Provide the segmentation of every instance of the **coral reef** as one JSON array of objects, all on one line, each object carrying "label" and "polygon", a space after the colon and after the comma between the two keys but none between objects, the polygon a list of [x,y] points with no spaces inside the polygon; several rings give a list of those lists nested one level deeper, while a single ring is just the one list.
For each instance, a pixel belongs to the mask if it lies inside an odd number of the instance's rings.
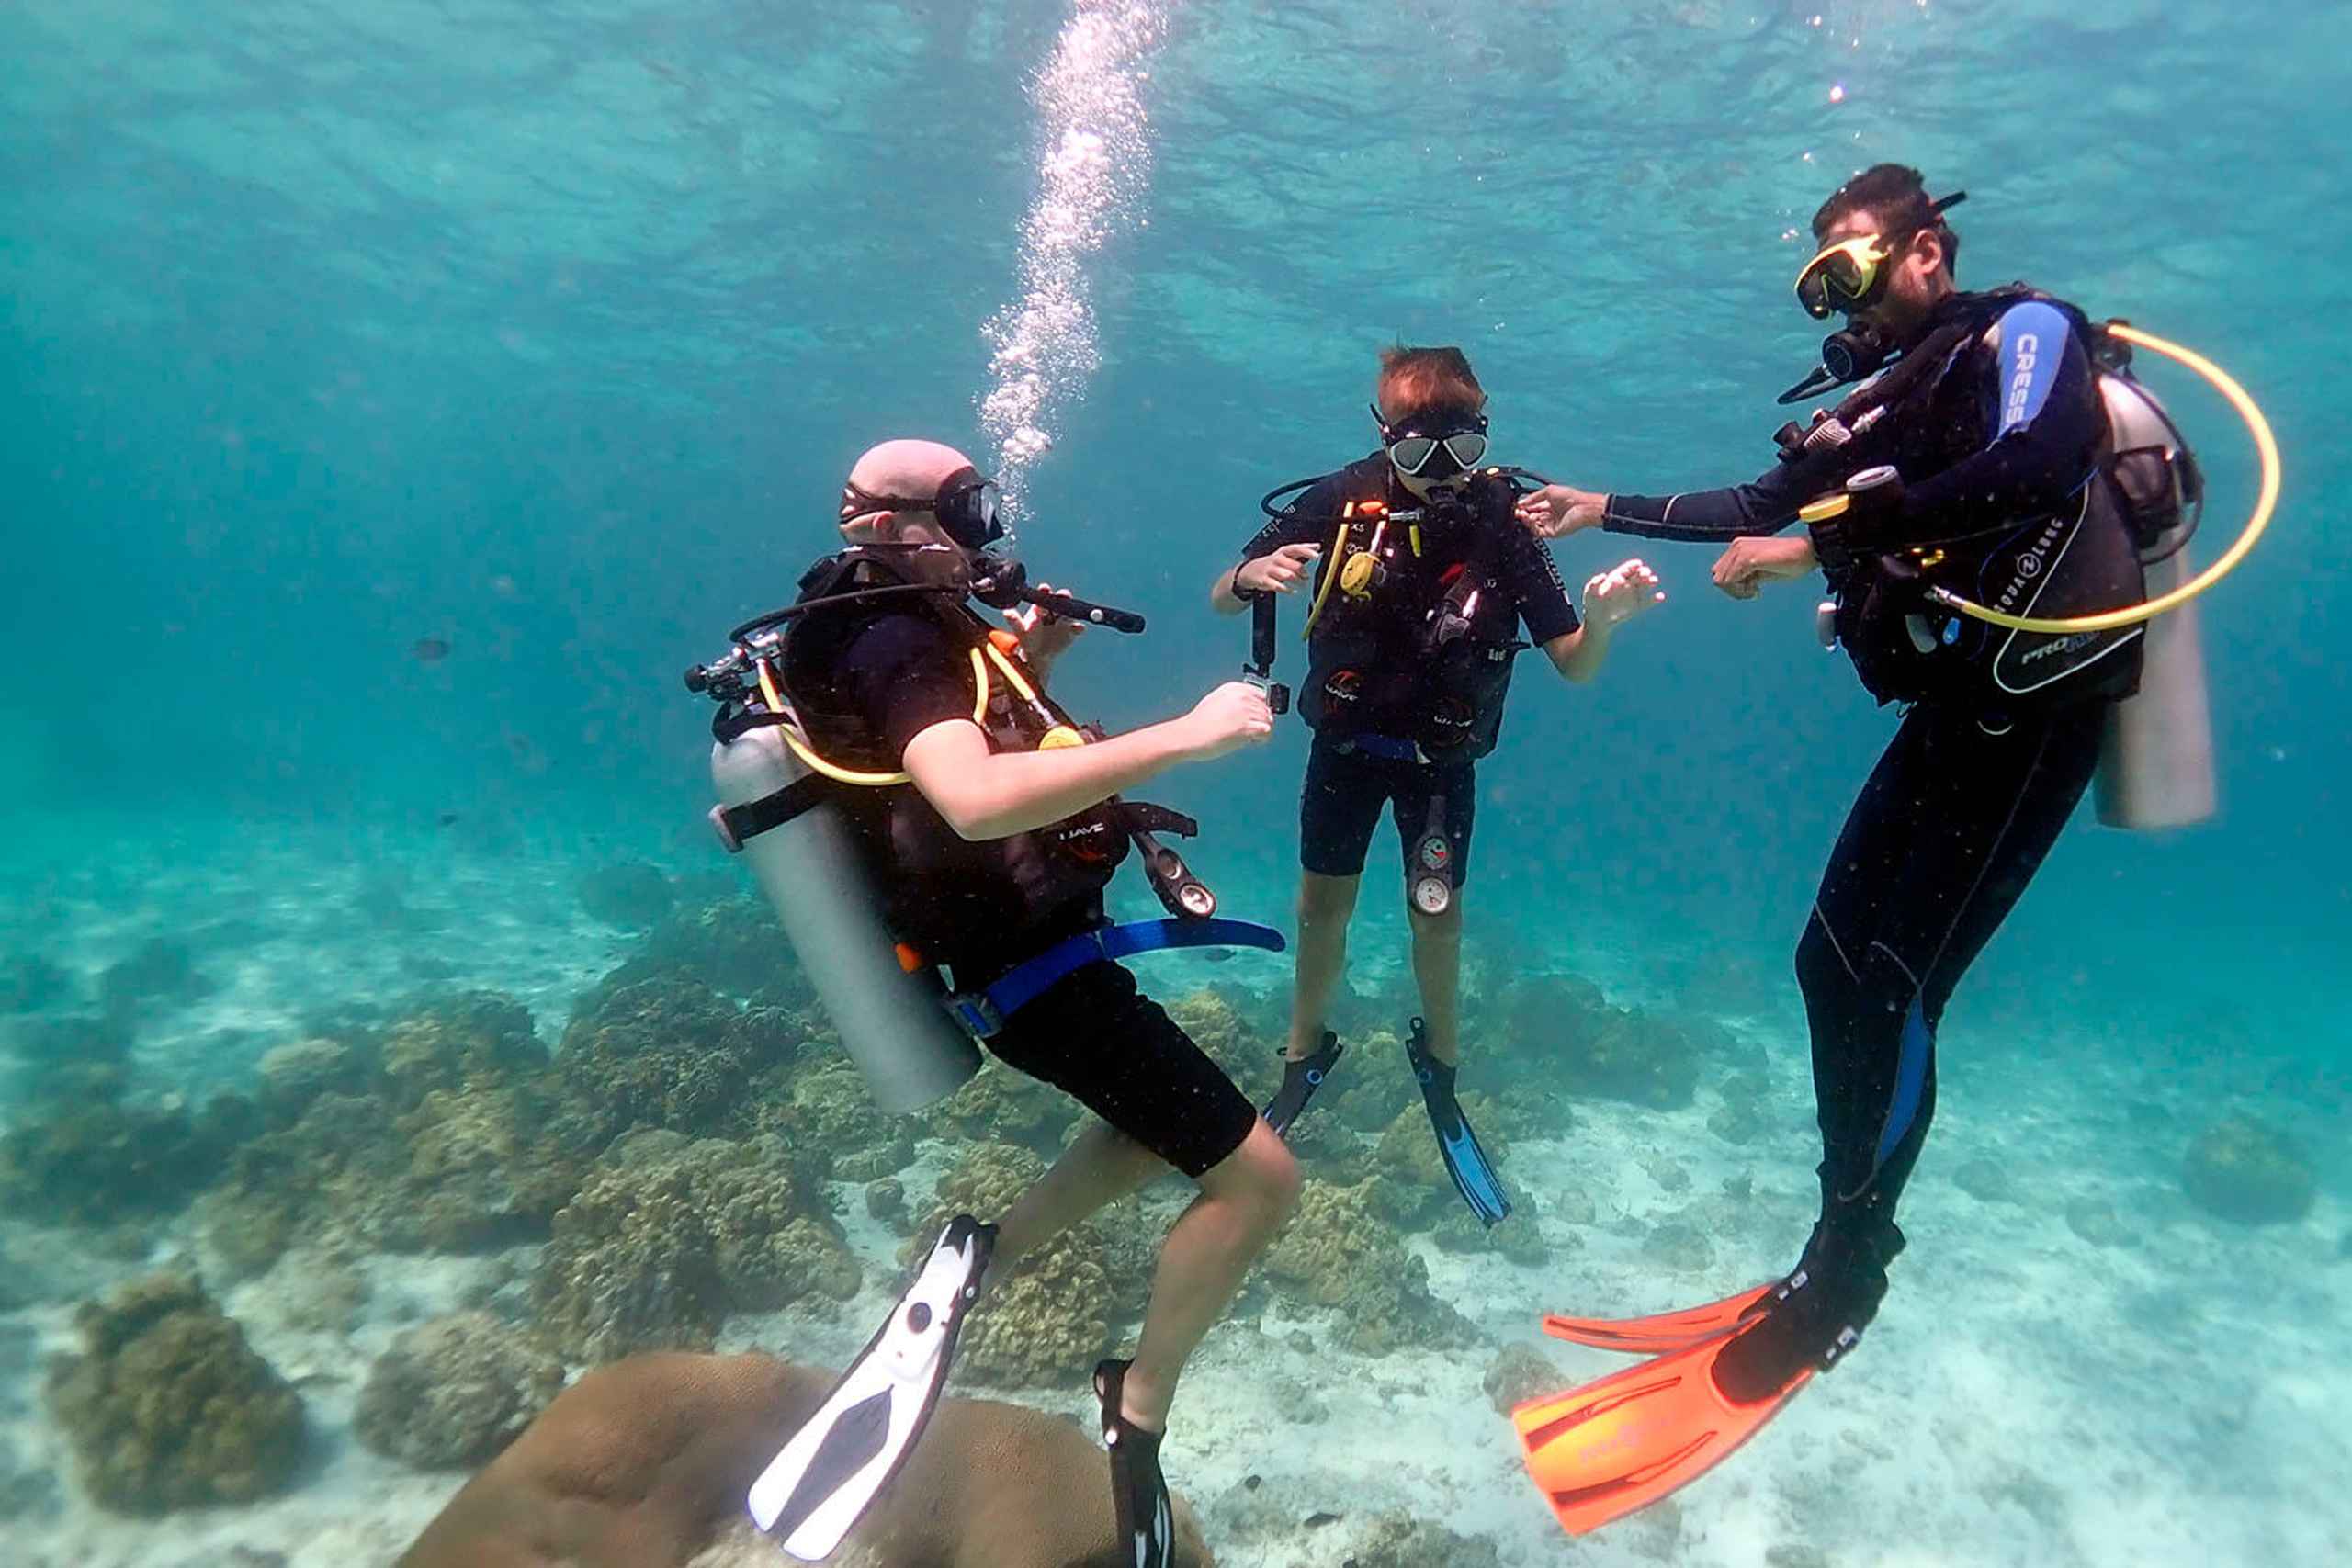
[{"label": "coral reef", "polygon": [[860,1272],[820,1190],[778,1139],[692,1141],[676,1133],[656,1130],[631,1134],[610,1149],[575,1196],[554,1216],[553,1235],[531,1284],[541,1327],[569,1357],[594,1363],[645,1349],[708,1347],[727,1312],[772,1310],[812,1292],[845,1301],[857,1291]]},{"label": "coral reef", "polygon": [[83,1489],[103,1506],[125,1513],[152,1514],[186,1506],[252,1501],[284,1485],[300,1459],[304,1427],[300,1398],[248,1345],[238,1324],[221,1314],[193,1278],[165,1274],[136,1280],[102,1303],[85,1303],[75,1314],[85,1353],[56,1361],[48,1375],[47,1396],[51,1416],[70,1445]]},{"label": "coral reef", "polygon": [[265,1053],[257,1065],[255,1100],[266,1118],[275,1125],[291,1124],[322,1094],[361,1095],[374,1088],[375,1068],[369,1055],[348,1042],[314,1036],[274,1047]]},{"label": "coral reef", "polygon": [[387,1029],[379,1047],[379,1066],[387,1097],[397,1110],[413,1110],[433,1089],[460,1091],[478,1082],[501,1082],[544,1068],[549,1058],[537,1037],[528,1008],[511,998],[496,992],[474,991],[426,1002],[408,1010]]},{"label": "coral reef", "polygon": [[1471,1335],[1471,1325],[1429,1292],[1426,1266],[1379,1217],[1370,1181],[1351,1188],[1309,1179],[1295,1216],[1268,1253],[1263,1269],[1281,1292],[1308,1304],[1337,1309],[1340,1317],[1339,1340],[1347,1348],[1378,1356],[1410,1346],[1436,1347]]},{"label": "coral reef", "polygon": [[600,982],[599,990],[618,988],[650,978],[676,976],[759,1005],[800,1010],[813,1004],[814,993],[781,931],[775,912],[762,897],[740,894],[676,907],[652,927],[639,950]]},{"label": "coral reef", "polygon": [[1731,1042],[1717,1025],[1610,1005],[1598,987],[1581,977],[1554,974],[1524,976],[1510,985],[1501,1000],[1502,1027],[1514,1050],[1540,1060],[1560,1088],[1575,1095],[1611,1099],[1651,1109],[1678,1109],[1692,1102],[1702,1056]]},{"label": "coral reef", "polygon": [[925,1114],[936,1135],[1009,1142],[1048,1156],[1057,1152],[1084,1113],[1083,1108],[1054,1087],[989,1059],[974,1077]]},{"label": "coral reef", "polygon": [[774,1010],[745,1010],[707,985],[684,976],[667,976],[602,992],[570,1021],[556,1055],[561,1141],[594,1154],[625,1131],[659,1127],[695,1135],[729,1135],[747,1130],[748,1086],[758,1074],[789,1063],[798,1049],[796,1032]]},{"label": "coral reef", "polygon": [[258,1093],[266,1127],[236,1148],[198,1206],[199,1233],[214,1264],[232,1279],[261,1271],[293,1242],[401,1250],[477,1250],[542,1236],[554,1212],[575,1190],[596,1149],[569,1137],[555,1111],[559,1085],[523,1005],[497,993],[473,992],[413,1005],[380,1030],[346,1025],[345,1037],[311,1037],[267,1053]]},{"label": "coral reef", "polygon": [[253,1127],[254,1109],[239,1096],[220,1096],[192,1114],[179,1096],[166,1096],[152,1103],[132,1101],[126,1072],[113,1064],[80,1064],[46,1074],[40,1093],[17,1114],[15,1125],[0,1137],[0,1205],[85,1224],[102,1224],[170,1213],[186,1204],[208,1174]]},{"label": "coral reef", "polygon": [[670,913],[675,903],[675,891],[670,880],[659,868],[640,861],[619,861],[582,871],[575,884],[582,908],[593,919],[622,928],[639,930],[653,927]]},{"label": "coral reef", "polygon": [[872,1181],[905,1168],[915,1157],[914,1120],[888,1115],[875,1103],[855,1066],[838,1054],[827,1054],[763,1081],[750,1102],[749,1116],[755,1130],[781,1137],[798,1156],[824,1162],[836,1180]]},{"label": "coral reef", "polygon": [[355,1435],[372,1450],[420,1469],[465,1467],[486,1461],[514,1439],[561,1390],[563,1367],[523,1334],[486,1313],[470,1311],[434,1320],[403,1332],[375,1362],[357,1398],[354,1417]]},{"label": "coral reef", "polygon": [[[557,1561],[582,1568],[712,1568],[774,1563],[777,1548],[741,1525],[743,1494],[774,1453],[776,1432],[792,1430],[812,1415],[831,1385],[833,1374],[757,1356],[642,1355],[586,1374],[454,1497],[399,1560],[399,1568],[481,1568],[481,1564]],[[1014,1405],[950,1397],[940,1404],[921,1444],[833,1560],[875,1568],[1081,1568],[1119,1560],[1105,1456],[1089,1435],[1069,1421]],[[1214,1568],[1190,1509],[1176,1499],[1177,1568]]]},{"label": "coral reef", "polygon": [[2185,1191],[2197,1206],[2218,1218],[2246,1225],[2290,1223],[2308,1215],[2316,1200],[2316,1175],[2308,1159],[2285,1135],[2256,1119],[2241,1115],[2225,1118],[2196,1140],[2185,1155],[2182,1174]]}]

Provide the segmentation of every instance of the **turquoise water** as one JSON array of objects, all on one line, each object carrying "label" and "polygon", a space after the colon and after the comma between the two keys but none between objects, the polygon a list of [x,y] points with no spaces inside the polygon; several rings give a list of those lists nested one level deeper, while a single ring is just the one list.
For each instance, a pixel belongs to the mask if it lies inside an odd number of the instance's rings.
[{"label": "turquoise water", "polygon": [[[1361,456],[1374,354],[1390,340],[1462,344],[1493,397],[1496,456],[1589,487],[1658,491],[1751,477],[1817,330],[1787,299],[1813,208],[1849,171],[1890,158],[1965,188],[1963,283],[2018,277],[2212,353],[2264,402],[2287,456],[2287,492],[2272,538],[2203,608],[2225,799],[2214,824],[2153,839],[2076,824],[1945,1022],[1943,1116],[1918,1183],[1913,1249],[1869,1354],[1812,1394],[1895,1450],[2022,1401],[2044,1414],[1997,1461],[2055,1490],[2030,1509],[1968,1506],[1994,1461],[1952,1461],[1927,1537],[1899,1535],[1921,1495],[1819,1431],[1772,1434],[1685,1500],[1679,1561],[1745,1562],[1840,1508],[1865,1525],[1811,1529],[1833,1562],[2342,1561],[2352,1550],[2344,1499],[2351,1022],[2333,981],[2352,944],[2346,577],[2329,529],[2344,486],[2341,141],[2352,13],[2335,6],[1954,4],[1362,6],[1227,2],[1136,7],[1165,28],[1131,63],[1142,116],[1100,243],[1072,259],[1100,366],[1060,360],[1020,529],[1034,570],[1152,618],[1139,644],[1093,633],[1059,678],[1069,705],[1120,727],[1170,715],[1238,668],[1247,634],[1202,604],[1271,486]],[[423,986],[497,986],[528,1000],[547,1039],[632,939],[578,912],[581,870],[642,858],[704,897],[729,876],[703,829],[707,708],[676,681],[827,547],[834,487],[870,440],[922,433],[988,452],[989,324],[1016,300],[1045,151],[1030,83],[1070,17],[1062,0],[903,4],[18,4],[0,14],[0,504],[11,560],[0,624],[0,962],[39,953],[65,977],[10,1022],[13,1053],[151,938],[187,947],[205,987],[141,1011],[129,1046],[138,1097],[250,1087],[258,1058],[336,1008],[381,1006]],[[1702,1278],[1657,1281],[1591,1250],[1487,1277],[1469,1381],[1543,1310],[1696,1301],[1784,1262],[1802,1237],[1809,1112],[1788,955],[1838,820],[1892,722],[1815,643],[1804,590],[1735,605],[1708,591],[1705,552],[1647,545],[1670,601],[1623,634],[1599,684],[1569,689],[1524,669],[1481,811],[1470,942],[1590,974],[1615,996],[1747,1021],[1776,1061],[1775,1207]],[[1234,912],[1287,918],[1304,734],[1291,720],[1268,750],[1158,788],[1207,828],[1197,859]],[[2320,1195],[2290,1226],[2230,1227],[2179,1201],[2182,1149],[2226,1112],[2267,1118],[2301,1144]],[[1461,1440],[1492,1445],[1459,1517],[1514,1562],[1569,1561],[1484,1407]],[[2208,556],[2251,503],[2250,448],[2218,399],[2157,368],[2212,478]],[[1517,1168],[1535,1199],[1613,1181],[1599,1151],[1673,1139],[1618,1104]],[[2101,1371],[2055,1373],[2014,1306],[2020,1281],[2082,1280],[2083,1343],[2121,1348]],[[66,1347],[69,1302],[185,1241],[166,1213],[107,1265],[3,1313],[44,1349]],[[1747,1463],[1848,1476],[1760,1529],[1732,1497]],[[1295,1450],[1294,1491],[1346,1497],[1347,1436],[1264,1437]],[[2022,1202],[1979,1206],[1936,1185],[1987,1148],[2025,1175]],[[31,1393],[0,1397],[24,1472],[59,1462]],[[2128,1238],[2096,1248],[2050,1216],[2085,1192],[2116,1203]],[[1308,1551],[1209,1515],[1227,1561],[1320,1562]],[[88,1510],[70,1486],[25,1517],[62,1552]],[[13,1210],[0,1237],[32,1257],[69,1201]],[[1572,583],[1634,551],[1590,534],[1557,548]],[[1368,907],[1358,953],[1393,969],[1402,919]],[[858,1310],[808,1335],[807,1354],[854,1347]],[[1768,1163],[1695,1135],[1693,1168]]]}]

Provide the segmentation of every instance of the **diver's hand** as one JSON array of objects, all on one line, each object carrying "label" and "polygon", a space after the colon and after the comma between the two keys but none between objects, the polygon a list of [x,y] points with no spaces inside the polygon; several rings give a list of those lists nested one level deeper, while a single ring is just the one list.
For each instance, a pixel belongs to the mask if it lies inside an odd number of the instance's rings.
[{"label": "diver's hand", "polygon": [[[1024,605],[1001,613],[1018,640],[1024,661],[1039,669],[1046,667],[1075,641],[1085,628],[1085,622],[1059,615],[1037,605]],[[1053,593],[1050,584],[1041,581],[1034,585],[1040,593]]]},{"label": "diver's hand", "polygon": [[1584,622],[1597,632],[1607,632],[1665,601],[1657,574],[1640,558],[1633,558],[1589,579],[1584,588]]},{"label": "diver's hand", "polygon": [[1321,546],[1314,543],[1299,543],[1283,546],[1270,554],[1247,562],[1236,570],[1233,580],[1235,589],[1249,593],[1275,592],[1284,594],[1295,592],[1313,561],[1320,556]]},{"label": "diver's hand", "polygon": [[1272,716],[1265,693],[1254,684],[1238,681],[1222,684],[1204,696],[1189,713],[1173,722],[1181,728],[1182,751],[1189,761],[1203,761],[1217,759],[1247,745],[1264,742],[1272,733]]},{"label": "diver's hand", "polygon": [[1735,538],[1712,568],[1712,580],[1720,590],[1734,599],[1749,600],[1756,598],[1766,581],[1803,578],[1819,566],[1810,537],[1801,535],[1788,537],[1744,536]]},{"label": "diver's hand", "polygon": [[1570,486],[1551,483],[1521,498],[1515,512],[1518,519],[1540,538],[1553,539],[1600,525],[1603,520],[1607,498],[1605,493],[1579,490]]}]

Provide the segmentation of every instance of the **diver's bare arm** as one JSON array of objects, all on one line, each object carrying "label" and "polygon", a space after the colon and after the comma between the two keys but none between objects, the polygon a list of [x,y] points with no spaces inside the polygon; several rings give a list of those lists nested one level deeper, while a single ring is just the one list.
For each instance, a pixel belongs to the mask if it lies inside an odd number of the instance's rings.
[{"label": "diver's bare arm", "polygon": [[1062,819],[1186,761],[1206,761],[1272,735],[1272,719],[1262,693],[1239,682],[1216,688],[1187,715],[1088,745],[1015,753],[992,752],[981,730],[968,720],[947,720],[922,730],[906,746],[903,765],[921,793],[961,837],[975,841],[1008,837]]},{"label": "diver's bare arm", "polygon": [[1217,615],[1229,615],[1238,614],[1247,607],[1248,602],[1236,593],[1234,579],[1240,567],[1237,566],[1221,573],[1213,584],[1210,595],[1211,607]]}]

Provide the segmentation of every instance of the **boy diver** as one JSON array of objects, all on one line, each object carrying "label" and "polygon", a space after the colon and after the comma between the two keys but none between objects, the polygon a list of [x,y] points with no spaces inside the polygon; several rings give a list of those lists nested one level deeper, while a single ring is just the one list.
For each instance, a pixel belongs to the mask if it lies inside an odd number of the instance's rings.
[{"label": "boy diver", "polygon": [[[1886,1269],[1905,1243],[1894,1216],[1936,1108],[1935,1031],[1953,989],[2021,895],[2093,778],[2110,708],[2139,683],[2141,626],[2062,636],[2006,632],[1943,612],[1928,594],[1939,585],[2020,615],[2065,616],[2135,604],[2142,596],[2141,520],[2115,479],[2098,369],[2103,336],[2075,307],[2019,284],[1968,294],[1953,282],[1958,239],[1917,170],[1882,164],[1836,191],[1812,220],[1818,250],[1795,287],[1809,315],[1847,319],[1824,345],[1824,367],[1782,397],[1789,402],[1891,367],[1810,425],[1783,428],[1781,461],[1750,485],[1656,498],[1547,486],[1521,502],[1521,519],[1546,539],[1593,526],[1657,538],[1726,543],[1713,581],[1735,600],[1822,570],[1833,596],[1822,629],[1846,649],[1866,689],[1905,714],[1840,832],[1794,957],[1810,1025],[1820,1134],[1820,1214],[1796,1267],[1783,1279],[1706,1307],[1640,1321],[1546,1320],[1559,1337],[1663,1359],[1514,1413],[1532,1474],[1569,1531],[1580,1533],[1644,1506],[1703,1473],[1855,1345],[1887,1290]],[[1803,517],[1806,535],[1770,537]]]},{"label": "boy diver", "polygon": [[791,1439],[751,1493],[753,1517],[798,1557],[827,1556],[911,1449],[945,1379],[957,1329],[985,1283],[1056,1234],[1174,1166],[1201,1188],[1164,1240],[1135,1359],[1096,1369],[1125,1562],[1157,1568],[1171,1560],[1173,1529],[1157,1455],[1182,1366],[1294,1205],[1300,1179],[1291,1155],[1242,1094],[1117,963],[1100,893],[1125,846],[1114,795],[1180,763],[1206,761],[1269,738],[1272,722],[1264,694],[1239,681],[1216,688],[1184,716],[1081,744],[1035,692],[1080,623],[1034,609],[994,635],[962,603],[975,577],[1000,565],[982,552],[1001,536],[993,487],[959,451],[931,441],[891,440],[860,457],[844,486],[838,521],[847,549],[811,569],[783,656],[784,689],[813,753],[835,770],[893,782],[834,792],[857,823],[892,930],[914,961],[946,964],[989,1050],[1008,1065],[1064,1089],[1098,1115],[1042,1179],[992,1224],[959,1215],[940,1236],[918,1280],[814,1419]]},{"label": "boy diver", "polygon": [[1283,1082],[1264,1117],[1283,1133],[1306,1107],[1344,1049],[1325,1022],[1325,1007],[1345,966],[1347,929],[1379,811],[1388,805],[1403,843],[1414,969],[1423,1013],[1411,1021],[1407,1049],[1449,1173],[1472,1212],[1489,1227],[1509,1214],[1511,1204],[1456,1102],[1461,909],[1476,802],[1475,763],[1496,745],[1520,627],[1566,680],[1587,682],[1599,671],[1617,626],[1663,599],[1655,574],[1636,558],[1589,580],[1581,623],[1548,552],[1512,522],[1517,470],[1479,468],[1487,449],[1487,396],[1459,348],[1396,346],[1383,352],[1374,392],[1381,449],[1335,473],[1276,491],[1265,501],[1271,520],[1211,589],[1212,606],[1228,615],[1271,594],[1296,594],[1319,560],[1306,627],[1311,665],[1299,706],[1315,735],[1302,794],[1298,950]]}]

